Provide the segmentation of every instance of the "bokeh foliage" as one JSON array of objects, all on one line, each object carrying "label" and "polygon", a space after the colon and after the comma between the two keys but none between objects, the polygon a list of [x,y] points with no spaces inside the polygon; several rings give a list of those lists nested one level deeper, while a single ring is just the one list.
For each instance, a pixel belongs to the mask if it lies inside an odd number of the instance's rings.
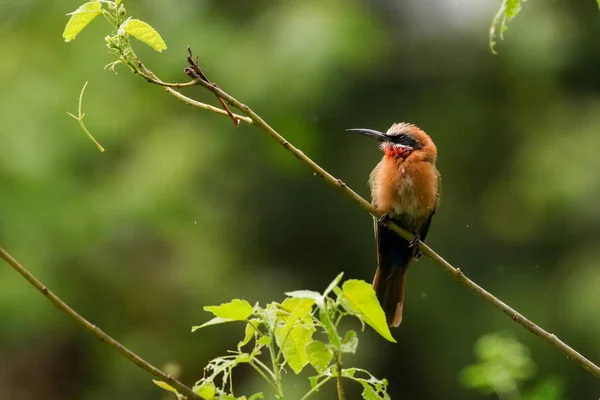
[{"label": "bokeh foliage", "polygon": [[[488,49],[487,32],[498,1],[288,1],[129,1],[128,10],[156,27],[170,47],[160,55],[139,44],[139,54],[164,80],[182,80],[186,45],[192,45],[209,77],[249,105],[320,164],[366,196],[366,178],[380,155],[374,145],[342,131],[357,126],[382,129],[400,120],[417,123],[435,139],[445,188],[428,242],[445,257],[498,296],[594,360],[600,359],[599,334],[600,234],[599,171],[600,122],[598,18],[595,2],[526,2],[494,57]],[[250,126],[235,128],[225,118],[189,108],[120,69],[117,76],[102,69],[113,60],[106,54],[102,24],[92,24],[68,47],[60,38],[66,17],[79,3],[28,0],[0,4],[0,82],[2,86],[0,144],[0,243],[85,316],[155,364],[177,363],[185,382],[193,381],[205,364],[235,341],[235,331],[208,331],[202,339],[189,333],[189,326],[198,321],[202,306],[238,297],[265,302],[297,287],[320,288],[343,269],[348,277],[371,279],[375,266],[371,220],[362,211],[318,181],[291,156]],[[391,398],[480,398],[458,384],[456,376],[472,360],[471,345],[485,332],[506,328],[530,348],[541,376],[560,375],[568,398],[590,398],[600,392],[600,383],[457,285],[425,259],[410,269],[404,323],[394,332],[398,345],[387,344],[372,334],[360,343],[368,350],[356,360],[378,376],[388,377]],[[145,374],[103,347],[57,312],[9,268],[0,268],[0,392],[10,399],[117,398],[159,398]],[[86,80],[86,123],[107,151],[99,153],[64,112],[76,108],[79,91]],[[249,374],[239,373],[240,385],[256,387]],[[210,94],[192,89],[186,93],[214,102]]]}]

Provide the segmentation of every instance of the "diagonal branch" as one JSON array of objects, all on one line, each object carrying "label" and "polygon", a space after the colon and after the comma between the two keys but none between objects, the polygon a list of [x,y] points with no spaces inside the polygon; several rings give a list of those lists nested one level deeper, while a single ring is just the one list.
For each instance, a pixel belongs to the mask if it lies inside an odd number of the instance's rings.
[{"label": "diagonal branch", "polygon": [[[258,114],[210,81],[203,79],[201,75],[196,72],[199,67],[190,56],[187,61],[192,65],[184,71],[193,79],[185,85],[193,86],[192,82],[207,89],[218,97],[248,116],[255,126],[259,127],[300,161],[307,165],[313,170],[315,175],[321,178],[326,182],[339,190],[366,211],[376,218],[384,216],[376,208],[346,185],[341,179],[336,178],[313,161],[300,150],[296,148],[261,118]],[[453,278],[472,292],[483,298],[492,305],[506,314],[514,321],[564,354],[568,360],[572,361],[600,379],[600,368],[557,337],[555,334],[549,333],[471,280],[458,268],[454,267],[423,242],[419,241],[418,245],[423,254],[441,266]],[[387,226],[404,238],[409,241],[413,240],[414,235],[388,220]]]},{"label": "diagonal branch", "polygon": [[169,384],[190,399],[195,399],[202,400],[202,398],[191,389],[172,376],[163,372],[137,355],[117,341],[105,333],[99,328],[91,323],[69,306],[50,290],[30,272],[8,253],[4,249],[0,247],[0,258],[4,259],[11,266],[28,281],[52,303],[60,310],[64,312],[78,324],[95,335],[99,340],[115,350],[142,369],[146,371],[156,378]]}]

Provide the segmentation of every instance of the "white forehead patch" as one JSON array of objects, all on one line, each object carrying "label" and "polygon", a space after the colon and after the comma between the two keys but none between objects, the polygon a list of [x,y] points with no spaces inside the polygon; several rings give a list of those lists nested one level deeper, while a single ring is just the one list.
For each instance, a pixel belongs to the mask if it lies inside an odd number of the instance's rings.
[{"label": "white forehead patch", "polygon": [[391,126],[386,133],[386,135],[391,136],[396,136],[402,134],[407,134],[411,132],[412,130],[416,129],[420,129],[419,127],[415,125],[410,123],[400,122],[401,123],[396,123]]}]

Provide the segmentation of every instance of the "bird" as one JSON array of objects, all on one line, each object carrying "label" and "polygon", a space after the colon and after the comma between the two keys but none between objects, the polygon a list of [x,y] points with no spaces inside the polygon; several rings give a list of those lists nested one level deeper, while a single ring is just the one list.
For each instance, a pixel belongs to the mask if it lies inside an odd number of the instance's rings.
[{"label": "bird", "polygon": [[[375,220],[375,234],[377,258],[377,268],[373,281],[373,288],[386,317],[387,324],[391,327],[398,327],[402,320],[407,268],[413,260],[417,260],[422,256],[417,243],[426,239],[432,219],[440,203],[441,187],[441,176],[436,166],[437,148],[428,134],[414,124],[401,122],[393,124],[385,133],[370,129],[346,129],[378,140],[384,154],[381,160],[370,174],[369,181],[373,206],[384,216]],[[389,220],[415,235],[413,241],[408,241],[386,226]]]}]

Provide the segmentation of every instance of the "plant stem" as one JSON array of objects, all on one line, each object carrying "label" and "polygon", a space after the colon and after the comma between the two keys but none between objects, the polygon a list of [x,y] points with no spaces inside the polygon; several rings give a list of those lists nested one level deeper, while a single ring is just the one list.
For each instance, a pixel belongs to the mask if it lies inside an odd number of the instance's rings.
[{"label": "plant stem", "polygon": [[270,378],[255,364],[256,359],[255,359],[249,363],[261,376],[261,377],[271,385],[275,391],[278,391],[279,389],[272,379],[268,379]]},{"label": "plant stem", "polygon": [[333,378],[333,376],[328,376],[320,382],[302,397],[301,400],[305,400],[309,398],[312,394],[316,393],[323,385]]},{"label": "plant stem", "polygon": [[278,396],[280,400],[284,399],[282,382],[281,380],[281,376],[277,362],[275,350],[275,338],[272,331],[268,331],[271,339],[269,346],[270,357],[272,362],[272,366],[273,372],[275,376],[275,383],[277,387]]},{"label": "plant stem", "polygon": [[172,376],[163,372],[137,355],[120,343],[105,333],[99,328],[91,323],[79,314],[51,291],[39,280],[30,272],[8,253],[4,249],[0,247],[0,258],[4,259],[9,265],[21,275],[53,304],[61,311],[68,315],[78,324],[93,334],[102,342],[128,359],[139,367],[158,379],[166,382],[173,387],[190,398],[201,400],[203,399],[191,389]]}]

